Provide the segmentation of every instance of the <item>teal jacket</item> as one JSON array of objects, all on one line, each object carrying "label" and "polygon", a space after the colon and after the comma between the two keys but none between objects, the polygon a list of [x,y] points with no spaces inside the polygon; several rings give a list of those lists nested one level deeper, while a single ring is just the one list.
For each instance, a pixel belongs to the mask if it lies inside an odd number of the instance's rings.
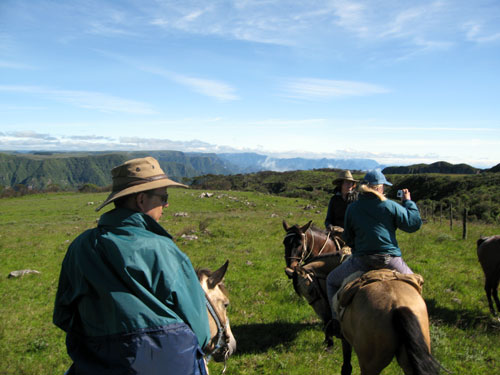
[{"label": "teal jacket", "polygon": [[[68,352],[73,358],[70,347],[77,348],[87,346],[85,350],[99,351],[100,346],[93,343],[97,339],[107,343],[116,343],[116,348],[110,347],[110,353],[123,353],[134,345],[133,353],[127,352],[127,357],[134,356],[146,346],[160,350],[176,352],[174,347],[157,349],[163,345],[178,345],[167,340],[163,343],[157,336],[166,337],[169,330],[185,336],[185,326],[194,341],[194,346],[202,348],[208,343],[210,336],[205,294],[189,259],[174,243],[170,235],[153,219],[147,215],[124,209],[114,209],[102,215],[96,228],[85,231],[70,244],[62,265],[53,316],[53,323],[68,333]],[[106,359],[110,354],[92,353],[98,357]],[[150,370],[144,370],[130,373],[146,373]],[[83,353],[84,362],[88,354]],[[151,359],[144,364],[151,365]],[[132,337],[134,344],[129,343]]]},{"label": "teal jacket", "polygon": [[384,254],[396,256],[401,256],[401,252],[396,239],[396,231],[398,228],[406,232],[412,233],[416,231],[421,227],[422,223],[418,208],[413,201],[407,200],[400,204],[391,200],[382,201],[375,195],[370,193],[360,194],[358,201],[354,202],[348,206],[345,218],[343,236],[348,246],[352,248],[353,256],[380,254]]}]

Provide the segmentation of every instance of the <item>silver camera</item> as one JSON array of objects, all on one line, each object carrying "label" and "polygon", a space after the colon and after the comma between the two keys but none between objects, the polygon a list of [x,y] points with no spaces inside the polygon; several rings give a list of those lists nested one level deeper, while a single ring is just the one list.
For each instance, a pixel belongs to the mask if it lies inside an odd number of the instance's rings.
[{"label": "silver camera", "polygon": [[397,192],[397,196],[398,198],[402,198],[403,196],[403,191],[402,190],[398,190]]}]

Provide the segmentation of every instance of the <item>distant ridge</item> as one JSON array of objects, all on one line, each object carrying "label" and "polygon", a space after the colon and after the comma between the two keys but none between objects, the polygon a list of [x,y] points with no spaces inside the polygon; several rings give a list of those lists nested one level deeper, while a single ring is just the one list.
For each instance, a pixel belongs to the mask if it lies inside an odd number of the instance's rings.
[{"label": "distant ridge", "polygon": [[228,163],[228,167],[233,166],[238,167],[240,173],[250,173],[262,171],[275,171],[280,172],[300,170],[325,169],[325,168],[334,169],[369,170],[383,167],[374,160],[359,158],[346,159],[336,158],[318,158],[314,159],[297,157],[293,158],[280,158],[253,153],[221,153],[216,155]]},{"label": "distant ridge", "polygon": [[429,173],[452,174],[476,174],[481,172],[482,170],[471,166],[466,164],[452,164],[444,161],[440,161],[430,164],[417,164],[406,166],[400,166],[386,167],[381,171],[385,174],[416,174]]},{"label": "distant ridge", "polygon": [[493,173],[500,172],[500,163],[495,166],[491,168],[486,170],[486,172],[491,172]]},{"label": "distant ridge", "polygon": [[[104,187],[111,185],[110,170],[125,161],[136,157],[152,156],[156,158],[166,173],[176,181],[187,183],[195,177],[210,175],[218,175],[222,176],[254,173],[267,171],[280,172],[318,170],[336,170],[347,169],[361,173],[367,170],[384,167],[372,159],[337,159],[279,158],[253,153],[186,153],[178,151],[166,150],[164,151],[134,151],[66,152],[62,151],[0,152],[0,188],[22,186],[31,189],[44,189],[51,187],[66,189],[76,189],[88,184]],[[488,170],[477,169],[465,164],[452,164],[441,161],[431,164],[418,164],[407,166],[387,167],[382,171],[387,174],[415,174],[430,173],[453,174],[477,174],[483,172],[500,172],[500,164]]]},{"label": "distant ridge", "polygon": [[111,184],[111,169],[127,160],[140,157],[151,156],[155,157],[169,177],[179,181],[186,177],[193,177],[205,174],[228,174],[232,172],[213,154],[187,154],[176,151],[158,151],[144,152],[107,152],[87,153],[39,152],[18,154],[14,153],[0,153],[0,185],[14,187],[19,184],[34,189],[44,189],[50,186],[57,186],[63,189],[77,188],[85,184],[91,184],[103,187]]},{"label": "distant ridge", "polygon": [[152,156],[156,158],[168,176],[178,181],[208,174],[219,175],[241,174],[265,171],[279,171],[308,170],[326,168],[332,168],[358,170],[365,170],[380,167],[379,163],[369,159],[335,159],[277,158],[255,153],[233,153],[229,154],[201,153],[186,153],[178,151],[164,150],[166,151],[143,151],[131,152],[117,151],[83,152],[43,151],[21,152],[0,152],[0,186],[11,187],[22,185],[30,189],[46,189],[49,185],[65,189],[77,188],[85,184],[91,184],[103,187],[111,184],[110,169],[130,159],[147,156]]}]

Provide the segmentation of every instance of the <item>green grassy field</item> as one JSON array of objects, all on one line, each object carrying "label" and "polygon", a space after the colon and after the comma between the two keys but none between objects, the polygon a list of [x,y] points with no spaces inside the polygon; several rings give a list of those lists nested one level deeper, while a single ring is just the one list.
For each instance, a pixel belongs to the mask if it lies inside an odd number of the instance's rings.
[{"label": "green grassy field", "polygon": [[[199,198],[202,191],[170,189],[170,206],[166,210],[160,223],[175,237],[180,248],[189,255],[195,267],[217,268],[228,258],[230,263],[226,279],[231,301],[230,312],[231,326],[238,342],[238,352],[228,360],[227,374],[339,374],[342,360],[340,343],[336,342],[333,352],[325,352],[320,321],[306,302],[295,295],[291,284],[284,272],[282,219],[291,224],[304,224],[310,219],[321,228],[327,207],[305,208],[310,201],[246,192],[216,191],[211,198]],[[93,209],[107,194],[54,193],[0,199],[0,374],[63,374],[71,362],[65,352],[64,334],[52,324],[52,311],[61,261],[70,242],[85,229],[95,226],[99,215]],[[455,225],[451,232],[449,225],[429,222],[414,234],[397,233],[406,262],[425,279],[423,295],[429,307],[433,353],[445,368],[455,374],[500,374],[500,323],[490,316],[483,288],[483,274],[477,261],[475,242],[480,236],[500,233],[499,226],[469,224],[468,240],[462,240],[461,225]],[[21,278],[6,278],[10,271],[30,268],[40,271],[40,275],[27,275]],[[387,374],[402,374],[395,361],[382,373]],[[223,366],[210,361],[209,367],[212,374],[219,374]],[[187,240],[182,234],[195,234],[199,239]],[[359,374],[356,359],[353,355],[354,374]],[[188,216],[175,215],[182,212]]]}]

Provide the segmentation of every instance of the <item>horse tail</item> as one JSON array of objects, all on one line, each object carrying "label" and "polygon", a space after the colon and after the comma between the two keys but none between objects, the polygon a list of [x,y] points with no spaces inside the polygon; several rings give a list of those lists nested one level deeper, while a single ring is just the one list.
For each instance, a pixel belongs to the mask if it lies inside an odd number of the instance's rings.
[{"label": "horse tail", "polygon": [[439,374],[441,366],[438,362],[430,353],[426,343],[418,320],[414,313],[407,307],[401,307],[394,310],[392,320],[396,333],[407,354],[409,363],[415,375],[428,375]]}]

